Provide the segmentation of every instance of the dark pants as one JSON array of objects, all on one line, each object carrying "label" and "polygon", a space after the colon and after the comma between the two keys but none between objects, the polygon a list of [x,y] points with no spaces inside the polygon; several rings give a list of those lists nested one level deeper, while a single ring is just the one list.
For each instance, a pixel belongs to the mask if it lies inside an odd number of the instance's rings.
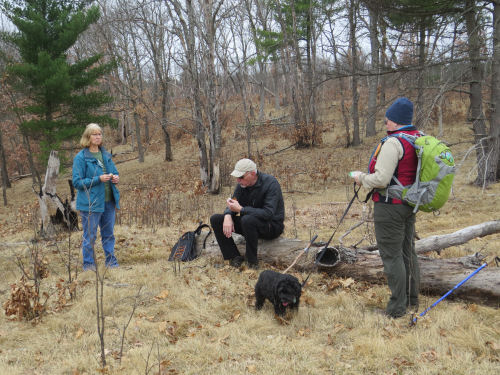
[{"label": "dark pants", "polygon": [[[242,216],[233,216],[234,228],[235,232],[242,235],[245,239],[246,245],[246,251],[245,256],[248,263],[255,264],[258,262],[257,256],[258,238],[269,239],[273,239],[278,237],[283,231],[284,227],[282,223],[276,222],[269,222],[263,221],[251,215],[244,215]],[[241,255],[236,246],[232,237],[227,238],[223,232],[223,228],[224,214],[213,214],[210,219],[211,225],[220,248],[224,259],[229,260]]]},{"label": "dark pants", "polygon": [[377,243],[384,267],[384,271],[387,277],[389,287],[391,291],[391,296],[385,312],[394,317],[398,317],[404,315],[408,305],[418,305],[418,298],[420,277],[418,261],[414,246],[415,220],[415,215],[412,207],[400,204],[387,204],[376,202],[374,210],[375,231]]}]

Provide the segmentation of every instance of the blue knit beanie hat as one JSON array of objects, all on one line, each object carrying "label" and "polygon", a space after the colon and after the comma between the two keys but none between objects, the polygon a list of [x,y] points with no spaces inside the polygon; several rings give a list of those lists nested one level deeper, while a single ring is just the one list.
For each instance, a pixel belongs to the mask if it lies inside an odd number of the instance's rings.
[{"label": "blue knit beanie hat", "polygon": [[401,97],[396,100],[387,110],[385,114],[386,118],[394,122],[399,125],[408,125],[412,124],[413,112],[413,103],[409,99],[405,97]]}]

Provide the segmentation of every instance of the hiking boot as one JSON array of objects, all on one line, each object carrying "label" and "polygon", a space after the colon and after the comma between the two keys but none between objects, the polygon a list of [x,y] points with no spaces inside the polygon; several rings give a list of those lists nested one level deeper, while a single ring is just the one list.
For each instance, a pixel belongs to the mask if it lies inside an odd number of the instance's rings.
[{"label": "hiking boot", "polygon": [[406,314],[402,314],[394,315],[390,314],[384,309],[380,308],[376,308],[374,311],[376,314],[384,316],[388,318],[395,319],[397,319],[402,317]]},{"label": "hiking boot", "polygon": [[230,260],[230,265],[236,268],[240,268],[240,267],[244,260],[244,257],[242,256],[237,256],[231,259]]}]

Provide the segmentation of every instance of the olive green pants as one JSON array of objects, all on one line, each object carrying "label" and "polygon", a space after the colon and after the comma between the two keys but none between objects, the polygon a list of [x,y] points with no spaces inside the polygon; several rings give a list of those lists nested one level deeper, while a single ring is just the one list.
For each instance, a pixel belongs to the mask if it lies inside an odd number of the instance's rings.
[{"label": "olive green pants", "polygon": [[418,299],[420,276],[419,266],[414,246],[415,223],[416,219],[413,212],[413,208],[402,204],[389,204],[376,202],[374,209],[374,216],[376,240],[383,263],[385,272],[391,292],[391,296],[387,306],[386,311],[391,317],[399,317],[405,314],[407,306],[412,305],[414,306],[418,304]]}]

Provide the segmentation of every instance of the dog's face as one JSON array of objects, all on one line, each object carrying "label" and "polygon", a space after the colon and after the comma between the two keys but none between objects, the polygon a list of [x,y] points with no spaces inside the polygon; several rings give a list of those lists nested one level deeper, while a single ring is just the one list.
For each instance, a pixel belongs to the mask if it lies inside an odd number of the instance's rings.
[{"label": "dog's face", "polygon": [[291,305],[295,305],[299,301],[301,294],[301,285],[296,279],[284,278],[278,282],[277,287],[277,295],[281,304],[285,307]]}]

